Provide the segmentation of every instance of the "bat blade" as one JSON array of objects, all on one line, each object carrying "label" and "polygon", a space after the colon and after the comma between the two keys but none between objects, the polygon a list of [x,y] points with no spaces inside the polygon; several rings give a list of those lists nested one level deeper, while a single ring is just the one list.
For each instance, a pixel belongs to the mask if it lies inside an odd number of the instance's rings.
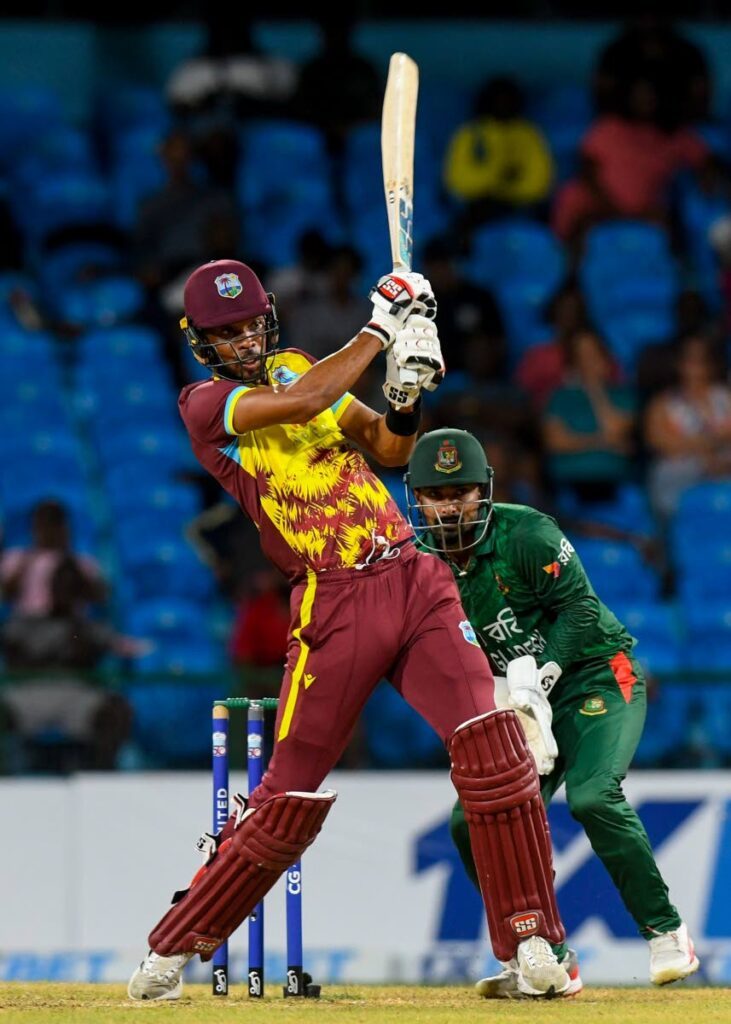
[{"label": "bat blade", "polygon": [[381,141],[383,176],[393,269],[410,270],[412,263],[413,241],[413,180],[415,125],[418,90],[418,66],[407,54],[398,52],[391,56],[383,106]]}]

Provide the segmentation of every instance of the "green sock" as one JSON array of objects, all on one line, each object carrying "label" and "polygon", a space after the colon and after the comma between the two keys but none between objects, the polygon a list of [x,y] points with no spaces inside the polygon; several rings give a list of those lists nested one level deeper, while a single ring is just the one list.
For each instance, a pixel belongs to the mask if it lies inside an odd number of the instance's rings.
[{"label": "green sock", "polygon": [[568,946],[566,942],[558,944],[551,944],[552,949],[560,964],[567,957],[568,953]]}]

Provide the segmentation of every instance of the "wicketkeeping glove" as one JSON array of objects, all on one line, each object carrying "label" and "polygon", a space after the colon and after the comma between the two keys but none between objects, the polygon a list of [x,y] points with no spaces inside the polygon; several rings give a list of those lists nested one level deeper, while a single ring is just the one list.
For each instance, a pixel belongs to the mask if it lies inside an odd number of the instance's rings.
[{"label": "wicketkeeping glove", "polygon": [[552,719],[552,709],[548,699],[548,695],[561,674],[561,668],[554,662],[548,663],[539,670],[534,657],[530,655],[525,655],[509,662],[507,668],[507,681],[510,705],[532,718],[537,725],[543,745],[548,757],[555,759],[558,755],[558,748],[551,729]]},{"label": "wicketkeeping glove", "polygon": [[388,348],[393,342],[398,331],[406,325],[408,320],[414,313],[432,320],[436,317],[437,304],[429,281],[420,274],[413,272],[405,272],[383,276],[371,290],[369,296],[373,303],[373,310],[371,319],[364,329],[378,337],[384,349]]}]

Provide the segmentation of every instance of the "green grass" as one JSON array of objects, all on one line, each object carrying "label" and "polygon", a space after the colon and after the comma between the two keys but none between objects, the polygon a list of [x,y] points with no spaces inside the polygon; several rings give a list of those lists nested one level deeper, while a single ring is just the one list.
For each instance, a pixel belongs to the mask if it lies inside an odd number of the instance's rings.
[{"label": "green grass", "polygon": [[320,1001],[284,1000],[280,988],[267,989],[267,998],[259,1004],[249,1000],[241,986],[226,999],[212,997],[207,986],[188,985],[181,1000],[170,1003],[132,1003],[127,999],[123,985],[101,985],[0,983],[0,1021],[24,1024],[87,1024],[114,1024],[139,1021],[138,1014],[153,1014],[156,1021],[215,1023],[243,1021],[247,1024],[269,1022],[346,1024],[441,1024],[520,1021],[529,1024],[602,1024],[615,1021],[624,1024],[709,1024],[731,1021],[731,989],[691,987],[661,988],[588,988],[576,999],[546,1001],[484,1002],[468,987],[370,986],[335,986],[326,988]]}]

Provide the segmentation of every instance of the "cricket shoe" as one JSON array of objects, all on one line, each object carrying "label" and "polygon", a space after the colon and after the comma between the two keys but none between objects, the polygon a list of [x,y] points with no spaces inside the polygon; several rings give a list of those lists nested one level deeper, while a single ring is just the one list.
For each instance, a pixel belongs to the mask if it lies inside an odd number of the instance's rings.
[{"label": "cricket shoe", "polygon": [[[477,982],[475,988],[480,995],[487,999],[525,999],[530,998],[518,988],[518,976],[519,972],[517,960],[512,960],[503,964],[503,971],[493,976],[484,978]],[[580,976],[578,958],[575,950],[569,949],[565,958],[560,964],[569,973],[569,987],[560,993],[561,998],[576,996],[583,990],[583,983]]]},{"label": "cricket shoe", "polygon": [[649,940],[650,952],[650,981],[656,985],[663,985],[680,980],[697,971],[700,965],[685,923],[681,922],[677,930],[658,934]]},{"label": "cricket shoe", "polygon": [[183,989],[182,972],[185,965],[192,957],[193,953],[186,953],[169,956],[161,956],[151,950],[145,959],[135,971],[130,979],[127,991],[130,998],[134,1000],[174,1000],[180,998]]},{"label": "cricket shoe", "polygon": [[518,973],[517,983],[519,991],[525,995],[538,998],[551,998],[565,993],[570,984],[569,973],[558,960],[547,940],[539,936],[534,936],[519,943],[516,954]]}]

